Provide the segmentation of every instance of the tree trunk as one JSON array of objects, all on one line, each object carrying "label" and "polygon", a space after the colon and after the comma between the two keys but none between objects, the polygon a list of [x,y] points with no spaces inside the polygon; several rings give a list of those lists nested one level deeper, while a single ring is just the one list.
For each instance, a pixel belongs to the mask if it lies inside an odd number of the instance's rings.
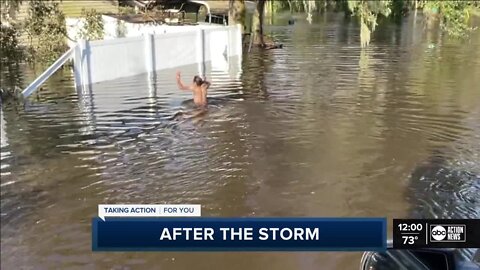
[{"label": "tree trunk", "polygon": [[256,11],[255,10],[254,23],[254,28],[253,26],[255,37],[255,43],[263,47],[265,47],[264,36],[263,32],[264,16],[264,12],[266,0],[257,0]]},{"label": "tree trunk", "polygon": [[243,0],[229,0],[229,15],[228,13],[229,19],[228,24],[230,25],[241,24],[242,26],[242,32],[244,31],[246,27],[245,16],[246,12],[245,1]]}]

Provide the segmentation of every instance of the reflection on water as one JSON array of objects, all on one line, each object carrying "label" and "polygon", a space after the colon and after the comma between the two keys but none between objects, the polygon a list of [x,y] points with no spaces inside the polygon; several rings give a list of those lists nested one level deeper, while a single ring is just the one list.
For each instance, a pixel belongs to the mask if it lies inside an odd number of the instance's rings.
[{"label": "reflection on water", "polygon": [[[176,89],[174,69],[158,72],[154,81],[139,76],[96,85],[78,94],[73,86],[71,73],[66,70],[58,74],[34,97],[25,105],[3,104],[1,160],[2,269],[20,268],[183,269],[317,269],[320,265],[326,269],[357,268],[361,255],[357,253],[91,253],[90,217],[95,216],[98,203],[198,203],[204,206],[202,212],[207,216],[310,216],[479,217],[480,169],[478,162],[480,150],[480,93],[477,79],[480,74],[480,36],[476,33],[468,43],[424,36],[422,27],[411,28],[414,18],[405,19],[403,26],[387,25],[379,29],[370,48],[364,51],[359,50],[358,27],[351,22],[345,23],[342,16],[331,16],[311,25],[300,22],[293,26],[271,26],[270,33],[285,45],[283,50],[254,51],[243,59],[241,76],[207,68],[207,77],[214,82],[209,92],[213,102],[207,114],[197,119],[170,120],[178,111],[188,112],[191,95]],[[196,73],[197,67],[185,67],[182,72],[186,81]]]}]

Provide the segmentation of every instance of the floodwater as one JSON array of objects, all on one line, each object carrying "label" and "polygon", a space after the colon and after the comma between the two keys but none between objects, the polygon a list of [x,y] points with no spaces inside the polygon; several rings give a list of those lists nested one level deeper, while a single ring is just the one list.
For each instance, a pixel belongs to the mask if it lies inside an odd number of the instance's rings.
[{"label": "floodwater", "polygon": [[[210,94],[214,99],[207,115],[192,119],[171,119],[176,112],[191,110],[187,100],[192,98],[176,89],[174,71],[161,71],[153,84],[142,77],[128,78],[92,87],[89,92],[77,95],[70,70],[61,71],[25,104],[2,104],[1,184],[1,269],[357,269],[361,253],[174,253],[91,253],[91,223],[99,203],[197,203],[202,205],[202,214],[206,216],[235,217],[252,216],[324,216],[345,217],[386,216],[390,220],[395,217],[480,217],[480,36],[478,32],[467,41],[448,40],[436,31],[426,31],[421,18],[409,17],[400,25],[389,24],[379,27],[369,48],[361,52],[359,46],[358,25],[344,21],[343,15],[318,18],[311,26],[300,19],[295,26],[287,26],[286,20],[280,20],[267,31],[285,45],[283,50],[254,51],[243,59],[241,73],[231,74],[210,69],[207,75],[213,82]],[[27,83],[34,75],[19,65],[20,74],[3,69],[4,81]],[[185,79],[194,76],[194,70],[185,67]]]}]

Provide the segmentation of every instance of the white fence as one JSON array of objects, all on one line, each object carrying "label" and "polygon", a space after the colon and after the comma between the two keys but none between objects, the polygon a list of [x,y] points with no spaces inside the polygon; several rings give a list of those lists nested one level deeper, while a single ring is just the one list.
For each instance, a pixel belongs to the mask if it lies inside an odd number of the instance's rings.
[{"label": "white fence", "polygon": [[[8,144],[8,139],[6,135],[6,124],[3,112],[3,108],[0,103],[0,146],[3,147],[7,146]],[[3,151],[0,155],[0,159],[3,159],[3,153],[4,155]]]},{"label": "white fence", "polygon": [[81,40],[33,82],[22,92],[24,96],[28,96],[32,93],[54,72],[66,62],[69,58],[73,58],[75,78],[75,86],[80,87],[106,81],[143,74],[153,75],[156,71],[188,65],[198,64],[198,74],[205,74],[205,68],[207,61],[214,70],[229,70],[231,67],[230,58],[241,58],[242,52],[242,42],[241,25],[236,26],[228,26],[190,27],[182,32],[159,34],[147,34],[140,36],[107,40],[89,41]]},{"label": "white fence", "polygon": [[146,73],[150,73],[160,70],[198,63],[198,73],[203,75],[205,62],[211,62],[212,67],[223,67],[228,68],[228,59],[232,57],[241,56],[242,52],[241,30],[240,26],[200,28],[178,33],[171,33],[155,35],[149,34],[143,36],[97,41],[80,41],[75,50],[74,58],[76,85],[80,86]]}]

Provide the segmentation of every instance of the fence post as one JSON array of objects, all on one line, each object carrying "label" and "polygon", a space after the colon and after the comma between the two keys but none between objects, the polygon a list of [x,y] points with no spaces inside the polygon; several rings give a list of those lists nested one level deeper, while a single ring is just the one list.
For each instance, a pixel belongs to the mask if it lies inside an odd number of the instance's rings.
[{"label": "fence post", "polygon": [[225,56],[228,63],[230,62],[230,57],[231,57],[234,50],[232,50],[232,48],[234,49],[235,47],[234,43],[233,45],[233,40],[231,36],[233,31],[231,30],[233,30],[231,26],[227,26],[229,27],[226,27],[227,40],[226,49],[226,54]]},{"label": "fence post", "polygon": [[81,88],[83,91],[83,93],[88,93],[89,89],[90,88],[88,88],[91,83],[90,57],[91,52],[90,47],[89,41],[83,39],[78,41],[79,53],[78,58],[79,56],[79,65],[76,66],[80,68],[79,76],[80,78],[80,84]]},{"label": "fence post", "polygon": [[149,90],[149,96],[152,98],[156,97],[156,69],[155,44],[154,35],[152,34],[145,34],[144,38],[145,46],[145,59],[147,75],[147,79]]},{"label": "fence post", "polygon": [[243,28],[241,24],[237,24],[236,27],[236,38],[235,42],[237,46],[237,52],[236,50],[237,56],[241,57],[243,52],[242,53],[243,47],[243,43],[242,30]]},{"label": "fence post", "polygon": [[71,48],[59,58],[49,67],[31,83],[25,88],[22,92],[23,97],[27,97],[29,96],[35,91],[51,76],[60,68],[71,58],[75,48]]},{"label": "fence post", "polygon": [[153,34],[145,34],[145,40],[144,38],[145,46],[145,55],[146,69],[147,73],[150,78],[153,77],[156,70],[155,63],[155,53],[154,38]]},{"label": "fence post", "polygon": [[81,48],[80,42],[78,42],[75,47],[75,49],[73,59],[74,72],[75,86],[78,92],[79,91],[80,91],[83,84],[82,81],[82,62],[81,64],[83,52],[83,48]]},{"label": "fence post", "polygon": [[242,33],[243,29],[242,25],[239,24],[238,23],[234,29],[232,29],[234,38],[233,42],[235,45],[236,50],[233,52],[236,66],[234,70],[235,70],[235,78],[239,78],[242,71],[242,65],[243,43],[243,35]]},{"label": "fence post", "polygon": [[205,76],[205,30],[203,29],[198,29],[197,32],[197,44],[196,48],[198,48],[197,53],[198,71],[200,75],[201,76]]},{"label": "fence post", "polygon": [[82,39],[78,41],[78,42],[80,54],[80,59],[79,63],[80,67],[80,73],[82,86],[86,84],[87,83],[86,72],[87,61],[86,61],[88,56],[86,51],[87,49],[87,41],[83,39]]}]

